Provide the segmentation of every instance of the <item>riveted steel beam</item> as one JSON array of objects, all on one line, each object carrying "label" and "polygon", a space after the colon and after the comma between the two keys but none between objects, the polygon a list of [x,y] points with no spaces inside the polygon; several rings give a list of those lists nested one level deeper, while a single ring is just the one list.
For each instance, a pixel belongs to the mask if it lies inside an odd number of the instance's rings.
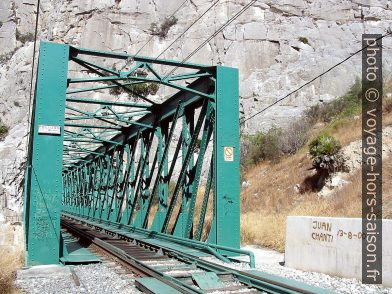
[{"label": "riveted steel beam", "polygon": [[61,202],[63,195],[62,167],[64,128],[65,96],[67,81],[67,68],[69,52],[69,46],[60,44],[41,42],[39,54],[39,60],[31,126],[28,151],[26,184],[24,194],[25,200],[24,219],[25,237],[26,265],[59,263],[61,242],[60,225]]},{"label": "riveted steel beam", "polygon": [[138,103],[119,102],[103,100],[90,99],[84,98],[68,97],[67,96],[66,101],[70,102],[74,102],[86,104],[92,104],[107,105],[111,105],[129,107],[141,108],[145,108],[147,109],[151,107],[151,105]]},{"label": "riveted steel beam", "polygon": [[[70,50],[64,57],[60,69],[70,62],[77,65],[70,76],[62,75],[61,99],[57,99],[60,92],[52,93],[44,77],[51,103],[62,106],[54,111],[61,121],[60,135],[63,152],[60,157],[62,180],[51,185],[60,187],[64,212],[76,213],[86,218],[92,218],[151,231],[169,233],[175,238],[193,239],[206,241],[224,254],[231,255],[223,249],[224,245],[239,248],[239,187],[238,146],[238,74],[235,69],[200,65],[175,61],[77,48],[61,45]],[[31,195],[33,169],[31,164],[26,171],[26,195]],[[148,95],[145,89],[157,83],[160,88],[156,95]],[[213,220],[210,231],[205,220],[211,216]],[[123,101],[125,96],[117,96],[127,92],[129,101]],[[35,108],[35,115],[39,114],[45,108]],[[119,63],[126,62],[120,71],[116,69]],[[48,126],[48,132],[55,132],[57,128]],[[183,71],[174,75],[173,68]],[[171,93],[166,98],[161,93]],[[28,201],[26,211],[32,203]],[[110,60],[114,61],[115,65],[110,65]],[[161,87],[169,89],[161,92]],[[48,138],[56,138],[50,133]],[[34,150],[30,148],[30,158]],[[27,215],[28,222],[33,218]]]}]

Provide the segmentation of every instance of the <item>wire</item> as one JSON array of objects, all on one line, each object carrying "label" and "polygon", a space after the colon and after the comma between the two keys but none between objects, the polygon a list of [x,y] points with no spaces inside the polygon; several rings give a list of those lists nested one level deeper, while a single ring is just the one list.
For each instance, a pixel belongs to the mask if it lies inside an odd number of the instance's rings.
[{"label": "wire", "polygon": [[34,40],[33,52],[32,65],[31,71],[30,90],[29,97],[28,118],[28,122],[27,126],[28,130],[27,129],[26,144],[26,157],[29,144],[30,125],[31,113],[31,106],[33,87],[33,81],[35,65],[36,45],[37,41],[38,29],[39,16],[40,0],[37,0],[37,4],[36,17]]},{"label": "wire", "polygon": [[[205,11],[196,19],[193,21],[191,25],[190,25],[173,41],[160,53],[155,57],[155,61],[156,60],[161,56],[176,42],[194,25],[209,11],[221,0],[215,0],[217,1],[213,2],[211,6]],[[135,55],[137,55],[147,44],[154,36],[153,34],[146,43],[137,51]],[[173,17],[174,15],[188,0],[185,0],[181,5],[169,18]],[[128,65],[126,64],[120,71],[126,67]],[[141,70],[144,72],[145,70],[146,69]]]},{"label": "wire", "polygon": [[[221,0],[215,0],[217,1],[213,2],[211,6],[205,11],[196,19],[173,41],[160,53],[155,57],[155,61],[156,60],[162,55],[176,42],[194,25],[209,11]],[[146,43],[137,51],[135,55],[137,55],[147,44],[154,36],[152,35]],[[186,0],[176,10],[169,18],[173,17],[176,12],[189,0]],[[121,71],[127,66],[130,60],[128,58],[125,64],[120,70]],[[142,73],[145,73],[146,69],[145,67],[143,70],[142,68]],[[119,98],[119,96],[116,100],[116,102]]]},{"label": "wire", "polygon": [[[165,48],[155,59],[156,60],[163,54],[177,41],[198,21],[221,0],[216,0],[207,10],[196,19],[194,20],[192,24],[185,29],[174,41],[170,43],[170,45]],[[174,16],[176,12],[178,12],[188,0],[185,0],[168,18],[170,18]],[[152,35],[147,41],[134,55],[136,55],[153,39],[154,35]],[[131,60],[132,62],[132,57],[131,59],[127,59],[125,65],[118,71],[121,71],[128,65]],[[145,67],[143,70],[142,68],[142,73],[145,73],[146,69]],[[118,97],[116,101],[119,99]]]},{"label": "wire", "polygon": [[[173,17],[185,4],[189,0],[185,0],[169,17],[167,18],[169,19]],[[154,37],[154,35],[151,35],[151,36],[147,41],[135,54],[136,55],[138,55],[144,48]]]},{"label": "wire", "polygon": [[[371,45],[368,45],[358,50],[338,63],[334,65],[322,73],[302,85],[298,88],[292,91],[283,97],[277,100],[273,103],[264,108],[263,109],[240,122],[242,124],[260,114],[288,97],[297,92],[317,79],[323,76],[332,70],[350,59],[370,46]],[[375,40],[375,42],[387,36],[392,34],[392,31],[390,31]]]},{"label": "wire", "polygon": [[216,0],[209,8],[196,19],[192,22],[192,24],[187,27],[175,40],[160,53],[155,59],[157,59],[164,53],[177,41],[197,22],[209,11],[221,0]]},{"label": "wire", "polygon": [[[232,17],[217,30],[208,38],[202,43],[184,59],[181,61],[180,65],[187,61],[190,58],[195,54],[210,41],[217,35],[222,31],[236,19],[241,15],[254,4],[257,0],[253,0],[249,3]],[[164,80],[166,78],[174,72],[179,66],[179,65],[175,67],[166,75],[165,73],[165,77]]]}]

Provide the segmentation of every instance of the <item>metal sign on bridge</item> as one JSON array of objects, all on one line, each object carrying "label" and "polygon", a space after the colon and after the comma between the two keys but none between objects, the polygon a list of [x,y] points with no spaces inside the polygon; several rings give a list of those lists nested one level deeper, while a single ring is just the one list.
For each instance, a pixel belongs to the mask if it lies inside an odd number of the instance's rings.
[{"label": "metal sign on bridge", "polygon": [[58,263],[63,254],[60,218],[62,213],[119,225],[123,228],[139,228],[189,239],[205,241],[209,244],[240,248],[239,204],[239,116],[238,69],[219,66],[210,66],[146,57],[76,48],[69,45],[41,42],[29,144],[28,162],[25,177],[25,201],[24,218],[25,224],[26,260],[28,265]]}]

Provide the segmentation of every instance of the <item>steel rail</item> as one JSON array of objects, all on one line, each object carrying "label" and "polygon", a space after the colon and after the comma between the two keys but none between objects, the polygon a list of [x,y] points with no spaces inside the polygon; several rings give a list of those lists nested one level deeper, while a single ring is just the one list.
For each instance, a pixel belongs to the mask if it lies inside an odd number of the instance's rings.
[{"label": "steel rail", "polygon": [[137,271],[141,272],[150,277],[152,277],[181,292],[181,293],[190,294],[194,293],[199,294],[203,294],[204,292],[198,290],[170,276],[160,272],[142,262],[131,256],[124,251],[98,238],[93,235],[83,231],[65,222],[62,222],[62,225],[68,230],[75,233],[83,238],[88,240],[94,244],[135,268]]},{"label": "steel rail", "polygon": [[[97,229],[104,231],[107,235],[116,236],[135,241],[140,244],[160,250],[168,255],[173,257],[183,262],[192,263],[201,269],[214,272],[218,274],[229,274],[236,278],[238,281],[255,289],[269,293],[280,293],[295,294],[300,293],[307,294],[318,293],[322,294],[333,293],[333,292],[320,288],[293,281],[289,281],[293,283],[293,284],[286,283],[278,280],[271,275],[260,276],[247,272],[231,268],[227,266],[204,260],[188,253],[161,245],[149,242],[144,238],[139,238],[120,232],[114,228],[109,228],[101,223],[100,225],[88,222],[87,220],[75,217],[68,214],[63,214],[66,218],[87,224]],[[183,283],[174,278],[175,282]],[[206,293],[204,292],[195,292],[198,293]],[[170,280],[174,280],[171,276]],[[193,287],[192,290],[196,290]]]},{"label": "steel rail", "polygon": [[[206,250],[213,254],[216,258],[225,262],[228,261],[225,257],[218,253],[218,250],[227,251],[227,252],[236,253],[240,255],[245,255],[249,257],[249,264],[251,268],[255,268],[255,258],[253,252],[246,250],[240,249],[219,245],[207,243],[201,241],[189,239],[167,234],[154,231],[150,231],[146,229],[139,228],[132,226],[121,224],[116,224],[109,221],[105,221],[90,216],[89,221],[98,221],[101,225],[106,224],[113,227],[116,227],[127,230],[131,233],[135,233],[140,234],[146,237],[153,238],[159,240],[168,241],[182,245],[203,250]],[[79,221],[83,221],[88,223],[86,219],[73,215],[63,213],[64,216],[70,217]],[[210,249],[215,249],[216,251],[212,250]]]}]

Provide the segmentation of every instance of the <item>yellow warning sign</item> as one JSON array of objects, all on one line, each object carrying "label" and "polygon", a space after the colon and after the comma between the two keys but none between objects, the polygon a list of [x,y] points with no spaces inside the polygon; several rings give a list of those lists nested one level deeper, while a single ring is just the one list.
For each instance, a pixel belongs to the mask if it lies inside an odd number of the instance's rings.
[{"label": "yellow warning sign", "polygon": [[226,146],[225,148],[224,146],[224,160],[227,161],[234,161],[234,151],[233,147]]}]

